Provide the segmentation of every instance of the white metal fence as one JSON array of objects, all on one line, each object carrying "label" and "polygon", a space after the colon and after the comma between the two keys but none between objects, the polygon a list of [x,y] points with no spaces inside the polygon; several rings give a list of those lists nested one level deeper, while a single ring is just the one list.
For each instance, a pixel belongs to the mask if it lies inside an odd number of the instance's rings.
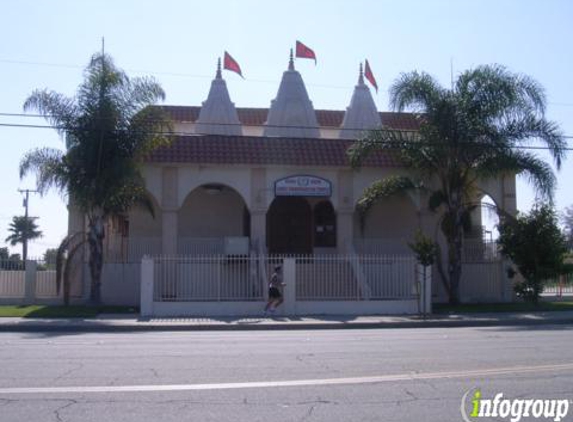
[{"label": "white metal fence", "polygon": [[7,260],[5,261],[0,261],[0,298],[23,298],[25,293],[25,274],[24,263]]},{"label": "white metal fence", "polygon": [[407,255],[369,255],[329,256],[296,257],[296,265],[297,289],[296,294],[297,300],[366,300],[410,299],[416,295],[416,262],[413,256]]},{"label": "white metal fence", "polygon": [[[412,299],[416,294],[416,262],[412,256],[361,256],[316,255],[318,256],[290,256],[295,262],[296,292],[296,300],[309,301]],[[252,256],[236,257],[218,256],[202,256],[154,257],[154,281],[153,294],[154,300],[158,302],[215,301],[259,301],[263,299],[268,283],[267,277],[273,272],[273,266],[283,262],[284,256]]]},{"label": "white metal fence", "polygon": [[545,296],[554,296],[558,297],[569,296],[573,296],[573,274],[568,274],[560,277],[556,280],[553,280],[546,282],[542,295]]},{"label": "white metal fence", "polygon": [[21,261],[7,260],[9,261],[0,261],[0,301],[4,303],[33,303],[44,300],[57,300],[62,295],[57,293],[56,276],[56,272],[52,265],[40,260],[29,260],[25,263]]},{"label": "white metal fence", "polygon": [[192,256],[144,258],[142,262],[140,307],[142,316],[175,316],[252,315],[261,313],[267,296],[269,279],[276,265],[281,264],[284,283],[284,303],[279,309],[279,315],[301,315],[324,314],[339,315],[396,314],[421,312],[422,302],[426,313],[431,311],[431,278],[421,281],[423,273],[427,276],[432,272],[418,272],[415,260],[412,256],[349,256],[326,255],[296,256],[227,256]]},{"label": "white metal fence", "polygon": [[241,301],[262,300],[264,288],[258,257],[242,257],[218,255],[219,256],[194,256],[158,257],[154,259],[154,300],[160,302],[195,301]]}]

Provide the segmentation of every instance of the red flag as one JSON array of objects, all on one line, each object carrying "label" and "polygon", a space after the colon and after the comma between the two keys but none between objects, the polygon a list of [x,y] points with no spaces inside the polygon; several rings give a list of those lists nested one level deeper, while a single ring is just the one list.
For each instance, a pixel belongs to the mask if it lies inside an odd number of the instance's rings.
[{"label": "red flag", "polygon": [[308,47],[299,41],[297,39],[296,44],[296,57],[299,58],[305,58],[314,59],[316,66],[316,56],[313,50]]},{"label": "red flag", "polygon": [[235,59],[228,53],[225,50],[224,55],[224,69],[229,70],[235,72],[241,76],[244,79],[239,65]]},{"label": "red flag", "polygon": [[368,60],[365,60],[365,70],[364,75],[366,78],[376,90],[376,92],[378,92],[378,88],[375,77],[374,76],[371,70]]}]

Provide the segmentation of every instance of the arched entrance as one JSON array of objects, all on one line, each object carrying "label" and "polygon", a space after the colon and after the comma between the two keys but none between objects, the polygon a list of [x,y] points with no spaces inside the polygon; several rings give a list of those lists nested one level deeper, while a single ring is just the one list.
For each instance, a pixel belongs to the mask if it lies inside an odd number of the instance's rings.
[{"label": "arched entrance", "polygon": [[312,253],[312,212],[311,207],[307,200],[303,197],[276,197],[273,201],[267,215],[267,242],[269,254],[308,254]]},{"label": "arched entrance", "polygon": [[199,186],[189,193],[178,212],[178,253],[188,255],[200,255],[221,254],[225,252],[225,238],[232,237],[248,238],[250,234],[250,213],[240,193],[226,185],[211,183]]}]

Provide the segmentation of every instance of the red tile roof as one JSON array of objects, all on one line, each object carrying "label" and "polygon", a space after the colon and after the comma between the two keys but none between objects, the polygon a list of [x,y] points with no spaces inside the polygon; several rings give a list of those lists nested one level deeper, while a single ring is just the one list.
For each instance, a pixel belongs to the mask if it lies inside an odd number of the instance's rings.
[{"label": "red tile roof", "polygon": [[[277,138],[212,135],[202,135],[198,136],[185,136],[175,137],[170,145],[156,149],[146,158],[147,162],[156,163],[230,164],[263,165],[287,165],[347,167],[349,163],[346,151],[354,141],[338,139]],[[366,167],[394,167],[399,166],[398,159],[390,153],[378,151],[369,156],[362,165]]]},{"label": "red tile roof", "polygon": [[[415,130],[419,129],[419,121],[414,113],[379,112],[382,124],[393,129],[406,130]],[[174,121],[195,122],[199,116],[200,106],[160,106]],[[237,108],[238,117],[243,125],[254,126],[259,126],[264,124],[267,118],[268,108]],[[340,127],[344,116],[344,111],[338,110],[316,110],[315,112],[319,125],[323,127]]]}]

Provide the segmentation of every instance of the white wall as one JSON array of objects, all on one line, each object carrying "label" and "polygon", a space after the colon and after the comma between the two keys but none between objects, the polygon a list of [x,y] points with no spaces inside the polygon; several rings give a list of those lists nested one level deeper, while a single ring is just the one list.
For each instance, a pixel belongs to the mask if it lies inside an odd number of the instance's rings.
[{"label": "white wall", "polygon": [[240,195],[236,192],[228,188],[224,188],[220,193],[210,194],[204,189],[200,187],[191,192],[185,201],[179,211],[178,220],[178,235],[181,237],[212,237],[235,236],[243,236],[243,216],[245,204]]}]

